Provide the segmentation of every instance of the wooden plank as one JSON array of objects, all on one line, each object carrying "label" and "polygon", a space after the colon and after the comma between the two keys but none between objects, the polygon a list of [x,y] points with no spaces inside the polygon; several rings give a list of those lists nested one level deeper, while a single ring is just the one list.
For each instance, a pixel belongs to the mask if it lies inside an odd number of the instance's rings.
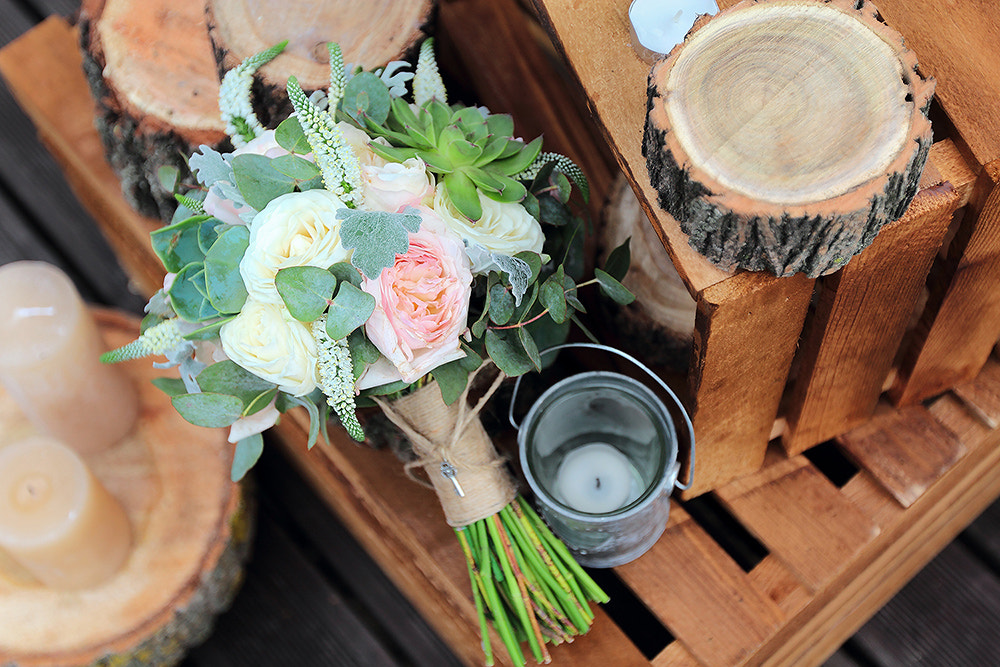
[{"label": "wooden plank", "polygon": [[697,660],[680,641],[675,641],[670,644],[651,661],[652,667],[702,667],[702,663]]},{"label": "wooden plank", "polygon": [[684,496],[689,497],[711,489],[734,478],[757,470],[763,462],[788,373],[808,307],[813,281],[801,275],[780,279],[758,274],[738,274],[742,276],[756,276],[757,280],[744,282],[732,280],[708,287],[699,298],[694,337],[694,351],[689,379],[692,399],[692,418],[696,435],[697,461],[693,486]]},{"label": "wooden plank", "polygon": [[[0,51],[0,70],[18,101],[34,122],[40,137],[63,168],[74,190],[114,245],[115,253],[143,295],[148,297],[162,285],[164,270],[151,251],[147,234],[160,226],[161,222],[137,216],[120,195],[120,187],[117,178],[107,163],[93,122],[94,106],[84,78],[75,31],[62,19],[50,18]],[[94,237],[78,229],[94,224],[79,213],[78,203],[68,191],[65,198],[72,202],[73,211],[39,213],[39,221],[61,221],[61,226],[55,234],[80,257],[88,257],[95,267],[115,262],[115,257],[107,247],[95,246]],[[14,164],[33,180],[17,186],[27,193],[35,180],[46,177],[44,168],[34,172],[30,165],[42,155],[37,149],[25,149],[24,161]],[[30,128],[19,129],[20,134],[31,136]],[[60,178],[58,169],[52,164],[53,177]]]},{"label": "wooden plank", "polygon": [[953,392],[965,405],[976,416],[987,426],[992,429],[1000,428],[1000,363],[993,359],[989,359],[978,376],[969,382],[958,385],[953,388]]},{"label": "wooden plank", "polygon": [[916,330],[915,340],[902,359],[894,386],[889,394],[898,405],[911,404],[975,377],[981,369],[1000,335],[1000,292],[995,288],[1000,282],[1000,160],[984,168],[976,190],[987,193],[985,200],[973,195],[958,233],[949,246],[946,261],[932,275],[930,298]]},{"label": "wooden plank", "polygon": [[756,587],[777,603],[787,617],[792,617],[806,605],[811,598],[810,591],[806,589],[795,575],[779,558],[769,554],[749,573],[749,577]]},{"label": "wooden plank", "polygon": [[879,527],[857,509],[820,473],[802,456],[790,458],[767,467],[757,474],[740,479],[719,488],[716,493],[736,517],[800,578],[809,590],[815,591],[835,577],[879,532]]},{"label": "wooden plank", "polygon": [[978,163],[984,165],[1000,158],[1000,108],[994,102],[1000,98],[1000,4],[987,0],[952,2],[914,2],[910,0],[879,0],[875,3],[886,22],[902,34],[908,47],[918,55],[921,72],[936,79],[935,95]]},{"label": "wooden plank", "polygon": [[861,426],[838,437],[838,441],[857,463],[872,474],[905,507],[911,506],[919,497],[966,453],[966,447],[955,435],[937,421],[921,406],[913,406],[894,411],[889,411],[877,416]]},{"label": "wooden plank", "polygon": [[922,293],[927,274],[961,197],[958,189],[946,184],[922,190],[916,197],[903,218],[884,227],[870,246],[840,271],[819,281],[817,306],[804,331],[799,367],[786,413],[788,427],[781,442],[791,456],[860,424],[872,414],[917,301]]},{"label": "wooden plank", "polygon": [[755,588],[746,575],[682,508],[672,504],[670,520],[664,534],[649,552],[639,559],[615,569],[624,581],[644,600],[651,611],[678,637],[682,637],[686,648],[705,665],[739,665],[783,623],[784,616],[774,602]]}]

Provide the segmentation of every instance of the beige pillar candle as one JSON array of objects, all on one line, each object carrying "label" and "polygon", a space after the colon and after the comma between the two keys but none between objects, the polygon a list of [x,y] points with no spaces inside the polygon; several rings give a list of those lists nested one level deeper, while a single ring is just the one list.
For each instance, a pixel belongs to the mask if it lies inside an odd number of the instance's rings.
[{"label": "beige pillar candle", "polygon": [[81,453],[100,451],[116,443],[131,430],[138,412],[137,392],[121,368],[100,363],[99,355],[106,350],[92,317],[69,278],[56,267],[42,262],[21,261],[0,266],[0,380],[31,421],[39,430],[65,442]]},{"label": "beige pillar candle", "polygon": [[127,558],[131,544],[131,527],[121,504],[103,487],[73,450],[48,436],[37,436],[0,448],[0,547],[45,585],[61,589],[80,589],[96,586],[118,571]]}]

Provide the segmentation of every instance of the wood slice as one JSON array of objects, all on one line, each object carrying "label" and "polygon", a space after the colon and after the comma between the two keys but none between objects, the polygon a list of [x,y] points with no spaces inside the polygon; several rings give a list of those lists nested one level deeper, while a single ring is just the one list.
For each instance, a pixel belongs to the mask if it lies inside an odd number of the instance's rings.
[{"label": "wood slice", "polygon": [[[228,479],[232,450],[222,430],[200,428],[185,422],[174,410],[168,397],[150,384],[151,379],[163,374],[145,358],[121,365],[134,381],[141,400],[140,419],[130,435],[108,451],[84,457],[90,469],[124,506],[133,528],[133,550],[122,569],[101,585],[81,591],[59,591],[41,586],[0,552],[0,665],[21,667],[107,665],[173,665],[180,661],[187,649],[203,641],[211,630],[213,617],[228,606],[240,584],[253,524],[253,512],[239,486]],[[110,311],[94,311],[109,348],[132,341],[138,332],[138,320]],[[0,446],[35,432],[10,397],[0,389]]]},{"label": "wood slice", "polygon": [[412,59],[424,38],[436,6],[436,0],[334,0],[323,2],[308,0],[208,0],[206,10],[210,38],[220,75],[238,65],[246,58],[285,40],[290,41],[284,52],[259,70],[255,76],[254,105],[258,117],[265,126],[273,127],[292,111],[285,90],[289,76],[295,76],[306,91],[328,88],[330,80],[328,42],[337,42],[342,49],[344,62],[367,70],[382,66],[393,60]]},{"label": "wood slice", "polygon": [[686,370],[690,359],[696,311],[696,303],[672,262],[625,177],[620,175],[614,184],[604,209],[597,241],[602,265],[611,251],[630,237],[631,264],[622,283],[636,295],[636,301],[626,306],[610,306],[615,331],[620,335],[619,345],[637,357],[653,365],[666,365],[679,370]]},{"label": "wood slice", "polygon": [[123,193],[131,205],[143,215],[168,220],[177,206],[173,196],[161,185],[158,171],[166,165],[178,169],[182,177],[187,177],[186,158],[202,143],[221,149],[228,141],[218,108],[219,80],[206,28],[203,0],[83,0],[80,17],[80,36],[86,76],[98,107],[96,121],[109,161],[122,182]]},{"label": "wood slice", "polygon": [[931,142],[931,129],[927,114],[934,86],[916,72],[916,56],[904,47],[900,36],[880,21],[874,7],[864,0],[747,0],[713,17],[700,20],[682,43],[652,68],[648,81],[648,108],[643,146],[652,185],[659,191],[659,205],[677,219],[693,247],[722,269],[766,270],[782,277],[801,272],[813,277],[835,271],[872,242],[880,227],[902,216],[915,193]]}]

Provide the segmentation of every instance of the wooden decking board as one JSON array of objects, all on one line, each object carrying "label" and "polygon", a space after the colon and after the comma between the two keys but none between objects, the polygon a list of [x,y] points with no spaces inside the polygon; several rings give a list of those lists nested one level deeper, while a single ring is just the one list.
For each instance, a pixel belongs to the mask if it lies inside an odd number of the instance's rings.
[{"label": "wooden decking board", "polygon": [[838,441],[860,465],[873,474],[897,499],[903,506],[908,507],[965,454],[966,448],[963,442],[931,416],[923,406],[911,406],[876,416],[861,426],[838,437]]},{"label": "wooden decking board", "polygon": [[953,387],[953,392],[964,402],[967,407],[989,427],[993,429],[1000,427],[1000,363],[995,359],[989,359],[978,377],[969,382]]},{"label": "wooden decking board", "polygon": [[716,494],[768,548],[792,570],[811,591],[816,591],[838,574],[879,532],[879,527],[852,504],[820,473],[804,457],[796,456],[768,467],[758,473],[735,481],[718,489]]},{"label": "wooden decking board", "polygon": [[703,667],[702,663],[697,660],[683,645],[681,642],[673,642],[650,662],[653,667]]},{"label": "wooden decking board", "polygon": [[754,587],[746,574],[678,505],[671,508],[671,519],[664,534],[649,552],[639,559],[616,569],[622,579],[641,595],[649,607],[677,637],[682,638],[685,645],[696,658],[707,665],[739,665],[753,653],[754,648],[770,636],[785,619],[777,605]]},{"label": "wooden decking board", "polygon": [[810,592],[793,572],[777,557],[772,554],[764,558],[748,575],[755,587],[774,601],[788,618],[792,617],[803,608],[811,598]]}]

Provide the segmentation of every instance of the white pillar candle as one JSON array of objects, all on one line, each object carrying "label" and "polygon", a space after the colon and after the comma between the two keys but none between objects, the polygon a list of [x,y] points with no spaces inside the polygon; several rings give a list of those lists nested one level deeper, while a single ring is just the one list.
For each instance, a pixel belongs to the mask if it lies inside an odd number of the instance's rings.
[{"label": "white pillar candle", "polygon": [[591,443],[569,451],[559,466],[554,479],[554,494],[561,502],[578,511],[591,514],[601,514],[613,512],[636,500],[642,493],[641,480],[637,470],[625,455],[613,446],[603,443]]},{"label": "white pillar candle", "polygon": [[681,43],[699,15],[704,14],[713,15],[719,11],[715,0],[634,0],[629,9],[629,15],[634,34],[641,46],[656,54],[667,54],[676,44]]},{"label": "white pillar candle", "polygon": [[56,267],[42,262],[20,261],[0,267],[0,380],[36,428],[61,440],[83,453],[100,451],[116,443],[130,431],[138,412],[137,392],[121,368],[100,363],[99,358],[105,347],[92,317],[69,278]]},{"label": "white pillar candle", "polygon": [[131,545],[131,527],[122,506],[93,475],[75,452],[56,440],[43,436],[38,436],[0,448],[0,547],[45,585],[61,589],[79,589],[95,586],[113,575],[127,559]]}]

